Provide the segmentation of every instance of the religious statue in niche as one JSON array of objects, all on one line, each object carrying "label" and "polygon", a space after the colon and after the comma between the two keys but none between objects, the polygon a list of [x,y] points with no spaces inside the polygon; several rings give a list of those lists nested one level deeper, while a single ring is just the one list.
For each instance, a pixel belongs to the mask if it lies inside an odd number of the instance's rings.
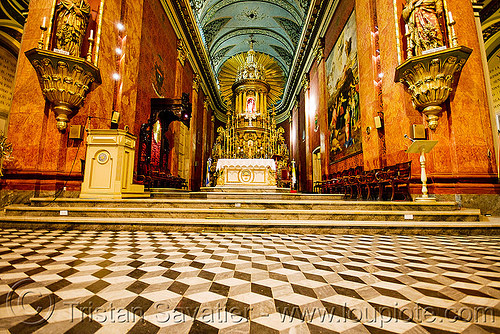
[{"label": "religious statue in niche", "polygon": [[253,97],[249,97],[247,100],[247,106],[246,111],[249,112],[255,112],[255,99]]},{"label": "religious statue in niche", "polygon": [[423,51],[429,50],[444,46],[444,30],[442,24],[443,18],[443,4],[442,0],[408,0],[407,4],[404,6],[402,14],[405,22],[407,31],[406,34],[409,35],[408,42],[409,43],[408,48],[413,50],[414,55],[421,55]]},{"label": "religious statue in niche", "polygon": [[80,57],[81,53],[81,47],[84,35],[85,35],[90,18],[91,7],[86,0],[60,0],[56,8],[57,17],[56,38],[56,49],[63,50],[76,57]]}]

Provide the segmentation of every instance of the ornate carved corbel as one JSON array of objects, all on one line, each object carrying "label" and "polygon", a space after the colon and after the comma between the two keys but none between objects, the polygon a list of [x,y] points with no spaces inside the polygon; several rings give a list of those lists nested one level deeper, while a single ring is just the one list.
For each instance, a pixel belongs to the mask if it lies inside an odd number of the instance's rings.
[{"label": "ornate carved corbel", "polygon": [[395,81],[404,83],[407,85],[412,96],[412,101],[415,108],[427,116],[429,128],[433,130],[436,129],[442,109],[441,105],[447,100],[455,84],[455,77],[457,79],[472,50],[472,49],[462,46],[453,48],[424,55],[412,57],[396,68]]},{"label": "ornate carved corbel", "polygon": [[101,78],[99,69],[83,58],[63,54],[41,49],[35,48],[25,53],[30,62],[35,69],[45,98],[53,104],[53,110],[56,116],[57,124],[57,128],[61,131],[65,130],[70,119],[74,115],[83,104],[86,96],[96,84],[101,84]]}]

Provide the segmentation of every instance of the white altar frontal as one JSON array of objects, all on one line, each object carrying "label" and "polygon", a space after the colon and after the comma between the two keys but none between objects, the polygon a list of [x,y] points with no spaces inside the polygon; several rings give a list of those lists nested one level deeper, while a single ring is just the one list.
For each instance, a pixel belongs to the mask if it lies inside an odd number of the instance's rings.
[{"label": "white altar frontal", "polygon": [[219,174],[217,181],[217,187],[263,187],[276,188],[276,167],[274,159],[219,159],[217,162],[217,170]]}]

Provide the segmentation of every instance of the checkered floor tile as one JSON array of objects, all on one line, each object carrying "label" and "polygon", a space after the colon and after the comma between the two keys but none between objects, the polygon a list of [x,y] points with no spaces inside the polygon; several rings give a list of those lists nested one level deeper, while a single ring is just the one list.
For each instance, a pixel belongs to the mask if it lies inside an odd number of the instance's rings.
[{"label": "checkered floor tile", "polygon": [[0,333],[252,333],[500,333],[500,236],[419,236],[208,233],[120,232],[21,230],[0,230]]}]

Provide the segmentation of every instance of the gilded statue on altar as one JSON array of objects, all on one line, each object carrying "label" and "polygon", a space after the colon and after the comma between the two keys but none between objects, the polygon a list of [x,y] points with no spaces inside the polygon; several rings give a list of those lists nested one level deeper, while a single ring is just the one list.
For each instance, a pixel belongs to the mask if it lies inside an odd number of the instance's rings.
[{"label": "gilded statue on altar", "polygon": [[60,0],[56,12],[57,17],[56,40],[56,48],[62,50],[67,51],[71,55],[79,57],[81,56],[81,47],[84,35],[85,35],[90,18],[91,7],[86,0]]},{"label": "gilded statue on altar", "polygon": [[403,18],[406,24],[408,38],[409,48],[413,50],[414,55],[421,55],[423,51],[437,48],[444,45],[444,33],[441,22],[443,15],[443,0],[409,0],[403,9]]}]

